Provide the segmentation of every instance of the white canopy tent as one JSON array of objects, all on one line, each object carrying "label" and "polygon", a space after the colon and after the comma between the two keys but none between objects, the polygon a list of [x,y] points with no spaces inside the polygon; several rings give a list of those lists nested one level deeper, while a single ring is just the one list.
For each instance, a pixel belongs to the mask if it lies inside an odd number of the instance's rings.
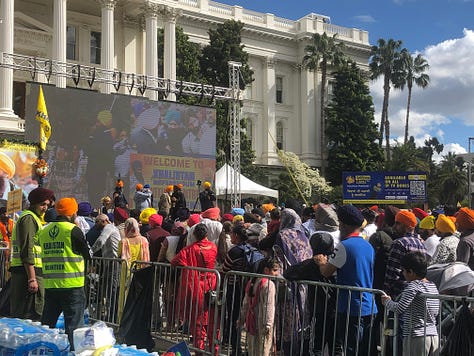
[{"label": "white canopy tent", "polygon": [[[233,168],[226,164],[216,172],[215,181],[215,190],[217,197],[221,197],[232,194],[233,186],[233,182],[234,172]],[[243,196],[250,195],[257,195],[273,197],[278,199],[278,190],[271,189],[254,182],[244,176],[241,173],[240,176],[241,193]]]}]

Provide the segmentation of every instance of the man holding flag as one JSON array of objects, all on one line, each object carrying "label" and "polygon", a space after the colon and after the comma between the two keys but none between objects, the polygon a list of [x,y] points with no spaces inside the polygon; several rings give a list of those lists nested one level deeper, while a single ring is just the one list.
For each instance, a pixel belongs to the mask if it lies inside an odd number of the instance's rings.
[{"label": "man holding flag", "polygon": [[40,122],[40,151],[39,156],[44,151],[45,151],[47,143],[51,135],[51,127],[48,115],[45,101],[43,93],[42,87],[40,84],[39,88],[39,92],[37,106],[37,110],[36,114],[35,119]]}]

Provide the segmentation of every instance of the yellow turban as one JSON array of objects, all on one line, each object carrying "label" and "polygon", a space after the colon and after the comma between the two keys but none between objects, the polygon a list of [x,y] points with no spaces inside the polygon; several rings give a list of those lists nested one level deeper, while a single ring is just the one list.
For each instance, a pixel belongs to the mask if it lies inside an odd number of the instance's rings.
[{"label": "yellow turban", "polygon": [[112,113],[108,110],[103,110],[99,112],[97,116],[97,120],[103,125],[107,127],[111,125],[112,123]]},{"label": "yellow turban", "polygon": [[10,179],[14,176],[15,172],[15,165],[13,161],[9,156],[2,152],[0,152],[0,170],[4,171],[8,178],[9,179]]},{"label": "yellow turban", "polygon": [[431,230],[435,228],[435,217],[430,215],[424,218],[420,221],[419,228],[422,229],[431,229]]},{"label": "yellow turban", "polygon": [[206,180],[203,184],[204,189],[212,188],[211,187],[211,183],[207,181]]},{"label": "yellow turban", "polygon": [[235,215],[233,218],[233,223],[244,221],[244,219],[242,215]]},{"label": "yellow turban", "polygon": [[154,214],[158,214],[157,213],[156,209],[152,208],[145,208],[141,213],[139,217],[140,222],[143,224],[148,224],[149,222],[149,217]]},{"label": "yellow turban", "polygon": [[436,228],[439,232],[444,233],[449,233],[453,234],[456,230],[454,222],[448,217],[443,214],[439,214],[436,223]]}]

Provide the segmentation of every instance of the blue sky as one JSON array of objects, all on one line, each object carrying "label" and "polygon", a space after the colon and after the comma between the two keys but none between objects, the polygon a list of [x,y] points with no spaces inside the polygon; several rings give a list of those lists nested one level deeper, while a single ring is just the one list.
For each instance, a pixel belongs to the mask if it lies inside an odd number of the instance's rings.
[{"label": "blue sky", "polygon": [[[414,88],[410,116],[410,133],[420,145],[428,136],[436,136],[445,146],[444,154],[448,152],[467,153],[468,137],[474,137],[474,0],[324,0],[320,1],[300,0],[220,0],[219,2],[239,6],[256,11],[272,13],[278,16],[296,20],[312,12],[328,16],[334,24],[345,27],[362,29],[368,31],[370,43],[375,45],[378,38],[402,40],[404,46],[413,53],[420,53],[429,61],[431,82],[430,86],[424,90]],[[393,139],[403,140],[403,135],[407,93],[392,90],[389,106],[389,114]],[[376,120],[379,121],[382,101],[382,86],[380,81],[370,83],[376,111]]]}]

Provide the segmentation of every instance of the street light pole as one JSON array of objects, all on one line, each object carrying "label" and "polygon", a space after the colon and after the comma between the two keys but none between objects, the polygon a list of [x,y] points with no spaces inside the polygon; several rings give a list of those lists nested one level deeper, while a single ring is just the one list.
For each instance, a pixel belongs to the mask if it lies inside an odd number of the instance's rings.
[{"label": "street light pole", "polygon": [[468,160],[469,158],[468,166],[468,196],[469,208],[473,209],[472,208],[472,196],[471,198],[472,193],[471,178],[472,170],[472,166],[471,147],[471,141],[474,140],[474,137],[469,137],[468,142]]}]

